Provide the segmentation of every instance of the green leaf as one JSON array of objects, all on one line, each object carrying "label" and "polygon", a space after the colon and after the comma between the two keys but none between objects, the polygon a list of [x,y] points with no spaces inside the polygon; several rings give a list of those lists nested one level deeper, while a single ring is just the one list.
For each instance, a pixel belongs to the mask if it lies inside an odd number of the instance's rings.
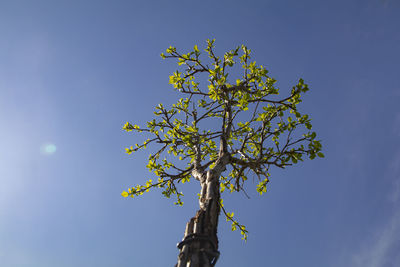
[{"label": "green leaf", "polygon": [[192,133],[196,133],[198,130],[197,128],[190,126],[185,128],[188,132]]},{"label": "green leaf", "polygon": [[131,130],[135,129],[133,125],[128,122],[127,121],[123,127],[124,130],[128,132],[133,131]]}]

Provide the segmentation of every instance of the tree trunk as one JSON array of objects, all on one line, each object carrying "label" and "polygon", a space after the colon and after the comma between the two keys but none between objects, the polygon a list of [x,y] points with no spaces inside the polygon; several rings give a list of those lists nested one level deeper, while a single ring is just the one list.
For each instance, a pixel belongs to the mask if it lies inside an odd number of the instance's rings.
[{"label": "tree trunk", "polygon": [[183,241],[178,244],[178,247],[180,251],[178,258],[178,263],[174,266],[179,267],[209,267],[214,266],[219,256],[217,231],[219,212],[220,214],[220,205],[219,176],[221,172],[214,169],[203,173],[202,177],[200,180],[201,186],[201,190],[199,202],[200,207],[195,216],[187,223]]}]

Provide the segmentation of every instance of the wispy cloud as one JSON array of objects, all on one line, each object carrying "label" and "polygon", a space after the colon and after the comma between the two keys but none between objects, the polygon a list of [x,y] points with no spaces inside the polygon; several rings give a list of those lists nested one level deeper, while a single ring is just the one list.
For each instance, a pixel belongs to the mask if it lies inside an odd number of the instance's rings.
[{"label": "wispy cloud", "polygon": [[389,192],[388,199],[388,205],[392,204],[394,210],[387,221],[377,228],[372,236],[366,238],[365,243],[358,251],[353,254],[351,261],[352,262],[351,267],[395,267],[400,266],[400,208],[400,150],[392,160],[388,167],[386,176],[391,180],[393,188],[391,192]]},{"label": "wispy cloud", "polygon": [[389,222],[379,229],[373,238],[368,241],[366,246],[361,249],[361,251],[357,252],[353,257],[353,262],[352,266],[357,267],[394,267],[399,266],[400,262],[400,257],[397,250],[400,244],[400,211],[397,211],[391,218]]}]

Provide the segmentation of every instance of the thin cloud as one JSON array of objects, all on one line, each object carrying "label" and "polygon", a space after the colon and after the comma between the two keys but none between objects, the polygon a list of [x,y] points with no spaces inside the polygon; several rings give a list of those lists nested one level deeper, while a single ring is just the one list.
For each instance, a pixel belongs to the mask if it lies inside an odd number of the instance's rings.
[{"label": "thin cloud", "polygon": [[389,194],[388,200],[388,205],[392,204],[395,210],[389,218],[389,220],[376,230],[373,236],[368,238],[366,245],[361,248],[353,257],[351,267],[395,267],[400,266],[400,256],[398,252],[400,248],[400,211],[398,208],[400,204],[400,150],[393,159],[388,167],[386,176],[390,179],[393,184],[392,190]]},{"label": "thin cloud", "polygon": [[400,213],[399,211],[394,214],[389,222],[381,229],[378,232],[372,240],[358,253],[353,257],[353,267],[381,267],[388,266],[392,267],[398,266],[399,262],[399,256],[396,255],[396,251],[394,251],[400,244]]}]

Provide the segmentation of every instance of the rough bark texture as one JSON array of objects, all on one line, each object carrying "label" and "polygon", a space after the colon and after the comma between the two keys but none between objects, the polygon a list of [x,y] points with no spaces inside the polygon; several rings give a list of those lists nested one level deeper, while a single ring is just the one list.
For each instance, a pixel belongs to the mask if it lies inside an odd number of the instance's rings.
[{"label": "rough bark texture", "polygon": [[178,244],[179,252],[177,267],[205,267],[214,266],[219,256],[218,247],[218,240],[217,233],[218,219],[220,210],[219,201],[220,196],[219,189],[219,176],[217,176],[211,171],[209,170],[201,182],[201,193],[199,202],[200,208],[194,217],[190,219],[186,226],[185,235],[182,242]]},{"label": "rough bark texture", "polygon": [[218,161],[214,168],[205,172],[195,170],[193,174],[201,182],[201,190],[199,202],[200,208],[195,215],[187,224],[183,240],[177,245],[180,251],[176,267],[209,267],[214,266],[219,256],[217,231],[219,214],[220,212],[220,203],[219,178],[228,160],[228,157],[223,155]]}]

